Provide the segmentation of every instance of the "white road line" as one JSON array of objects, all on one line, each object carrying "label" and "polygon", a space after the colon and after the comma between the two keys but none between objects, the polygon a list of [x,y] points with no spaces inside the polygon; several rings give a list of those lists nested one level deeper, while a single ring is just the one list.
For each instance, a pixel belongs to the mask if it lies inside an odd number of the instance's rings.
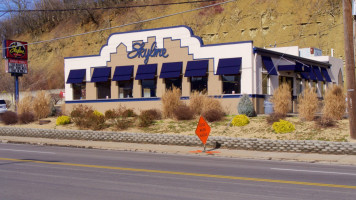
[{"label": "white road line", "polygon": [[9,151],[22,152],[34,153],[47,154],[57,154],[53,152],[49,152],[37,151],[33,151],[23,150],[9,149],[0,149],[1,152],[1,150],[5,151]]},{"label": "white road line", "polygon": [[272,170],[288,171],[302,172],[315,173],[333,174],[343,175],[347,175],[356,176],[356,174],[354,173],[347,173],[335,172],[321,171],[305,170],[292,169],[276,168],[269,168]]}]

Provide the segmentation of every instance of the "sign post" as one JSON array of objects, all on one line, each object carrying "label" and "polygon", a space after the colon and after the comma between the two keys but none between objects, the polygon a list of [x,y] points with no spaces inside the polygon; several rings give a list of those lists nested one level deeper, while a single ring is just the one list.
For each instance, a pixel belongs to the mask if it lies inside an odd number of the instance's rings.
[{"label": "sign post", "polygon": [[27,44],[28,43],[24,42],[9,40],[4,40],[3,45],[3,57],[5,60],[5,69],[6,73],[11,73],[11,76],[14,76],[15,88],[15,108],[17,111],[17,104],[19,100],[19,77],[23,74],[27,74],[28,72],[28,63],[27,61],[28,57]]},{"label": "sign post", "polygon": [[207,151],[206,150],[206,144],[208,137],[210,133],[211,128],[210,127],[203,117],[201,116],[198,123],[197,127],[195,131],[196,134],[202,142],[204,146],[204,148],[203,152]]}]

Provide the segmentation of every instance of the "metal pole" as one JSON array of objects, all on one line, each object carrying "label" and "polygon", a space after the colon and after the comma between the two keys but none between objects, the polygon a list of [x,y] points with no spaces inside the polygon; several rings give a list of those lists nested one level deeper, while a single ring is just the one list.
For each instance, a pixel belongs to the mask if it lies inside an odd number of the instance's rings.
[{"label": "metal pole", "polygon": [[20,77],[16,74],[14,74],[15,82],[15,109],[17,112],[17,106],[19,99],[19,84],[18,77]]},{"label": "metal pole", "polygon": [[343,0],[344,25],[344,35],[345,57],[345,64],[347,92],[347,104],[348,108],[349,120],[350,134],[351,138],[356,139],[356,114],[355,81],[355,72],[354,47],[353,34],[352,11],[351,13],[352,4],[350,0]]}]

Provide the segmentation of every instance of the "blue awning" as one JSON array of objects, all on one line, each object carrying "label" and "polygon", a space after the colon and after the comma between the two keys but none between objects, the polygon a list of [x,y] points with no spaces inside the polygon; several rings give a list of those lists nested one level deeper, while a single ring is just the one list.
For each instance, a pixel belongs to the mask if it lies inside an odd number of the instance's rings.
[{"label": "blue awning", "polygon": [[132,78],[133,70],[134,66],[132,65],[128,66],[117,66],[115,69],[115,70],[112,81],[126,81],[131,79]]},{"label": "blue awning", "polygon": [[68,78],[66,83],[82,83],[85,76],[86,70],[87,69],[79,69],[75,70],[70,70]]},{"label": "blue awning", "polygon": [[324,77],[327,82],[332,82],[330,77],[328,73],[326,68],[321,68],[321,71]]},{"label": "blue awning", "polygon": [[317,79],[314,73],[314,69],[313,71],[312,67],[308,67],[309,69],[308,75],[309,75],[310,80],[317,81]]},{"label": "blue awning", "polygon": [[309,72],[301,72],[300,74],[302,79],[310,80],[309,79]]},{"label": "blue awning", "polygon": [[173,62],[169,63],[163,63],[160,75],[160,78],[176,78],[180,76],[182,71],[183,62]]},{"label": "blue awning", "polygon": [[324,79],[318,66],[313,66],[313,70],[316,76],[318,81],[324,81]]},{"label": "blue awning", "polygon": [[149,64],[145,65],[139,65],[138,68],[135,79],[137,80],[141,80],[154,79],[156,75],[157,69],[157,64]]},{"label": "blue awning", "polygon": [[264,64],[269,75],[278,75],[277,72],[276,68],[275,67],[271,58],[272,57],[262,56],[262,61]]},{"label": "blue awning", "polygon": [[216,75],[222,75],[239,74],[240,72],[241,62],[242,58],[240,57],[238,58],[231,58],[219,59],[219,61]]},{"label": "blue awning", "polygon": [[103,67],[101,68],[94,68],[93,74],[92,75],[91,82],[104,82],[108,80],[111,74],[111,67]]},{"label": "blue awning", "polygon": [[196,61],[188,61],[184,77],[188,77],[205,76],[206,76],[207,71],[208,69],[209,61],[207,60],[200,60]]},{"label": "blue awning", "polygon": [[296,65],[279,65],[278,67],[278,71],[295,71],[296,69]]}]

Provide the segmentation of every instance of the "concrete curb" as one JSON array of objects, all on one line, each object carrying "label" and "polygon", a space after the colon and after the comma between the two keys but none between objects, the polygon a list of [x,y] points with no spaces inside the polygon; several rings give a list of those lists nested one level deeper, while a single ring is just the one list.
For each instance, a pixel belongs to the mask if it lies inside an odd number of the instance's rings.
[{"label": "concrete curb", "polygon": [[[70,140],[103,141],[134,143],[136,143],[170,145],[189,146],[201,146],[201,141],[195,136],[141,133],[126,133],[85,130],[66,130],[44,129],[31,129],[12,127],[0,127],[0,136],[34,137],[37,138],[62,139]],[[330,154],[356,155],[356,143],[342,142],[312,141],[285,140],[250,139],[226,137],[217,137],[213,136],[208,139],[207,145],[211,147],[217,142],[221,143],[223,148],[241,150],[268,151],[269,152],[286,152]]]},{"label": "concrete curb", "polygon": [[194,147],[170,145],[150,144],[126,143],[118,142],[96,141],[70,140],[27,137],[4,136],[0,136],[0,143],[11,143],[24,144],[41,145],[65,147],[84,148],[93,149],[114,150],[119,151],[142,152],[177,155],[200,156],[233,158],[244,159],[270,160],[275,161],[301,162],[343,165],[356,165],[356,155],[334,155],[310,153],[293,153],[257,151],[223,149],[215,150],[219,152],[214,154],[198,153],[195,150],[202,150],[202,147]]}]

